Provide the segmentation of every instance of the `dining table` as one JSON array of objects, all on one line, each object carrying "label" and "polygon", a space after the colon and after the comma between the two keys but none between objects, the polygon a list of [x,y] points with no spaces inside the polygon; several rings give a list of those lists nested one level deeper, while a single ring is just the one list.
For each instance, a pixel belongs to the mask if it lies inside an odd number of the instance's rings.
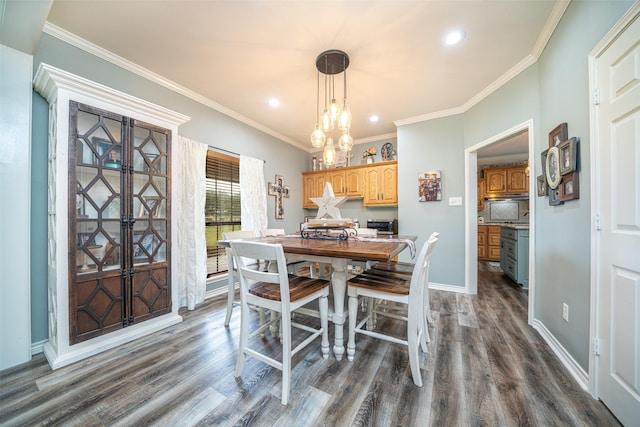
[{"label": "dining table", "polygon": [[[288,234],[265,237],[258,237],[244,240],[248,240],[282,245],[287,260],[296,261],[309,261],[331,266],[330,280],[333,296],[333,309],[331,315],[331,320],[334,325],[334,342],[333,351],[337,360],[341,360],[345,352],[343,327],[347,317],[345,306],[348,272],[348,265],[357,262],[386,262],[390,261],[405,249],[409,248],[412,258],[415,254],[415,241],[418,236],[402,235],[379,235],[375,237],[369,237],[351,236],[347,239],[329,238],[304,238],[299,234]],[[228,240],[219,240],[218,245],[224,247],[230,247]]]}]

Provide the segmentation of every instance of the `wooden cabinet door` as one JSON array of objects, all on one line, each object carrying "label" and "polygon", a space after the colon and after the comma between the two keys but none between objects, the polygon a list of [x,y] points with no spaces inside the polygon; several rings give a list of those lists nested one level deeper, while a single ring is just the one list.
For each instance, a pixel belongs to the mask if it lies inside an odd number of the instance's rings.
[{"label": "wooden cabinet door", "polygon": [[387,206],[393,206],[397,205],[398,196],[397,191],[397,163],[382,164],[365,168],[365,186],[366,188],[364,200],[364,205]]},{"label": "wooden cabinet door", "polygon": [[488,195],[504,193],[507,191],[507,178],[506,169],[502,168],[497,168],[493,169],[485,169],[485,178],[486,192]]},{"label": "wooden cabinet door", "polygon": [[477,210],[479,211],[484,210],[485,204],[485,180],[483,179],[478,179],[477,186]]},{"label": "wooden cabinet door", "polygon": [[169,268],[170,262],[170,162],[169,160],[171,131],[72,101],[70,108],[69,169],[69,204],[69,342],[76,344],[170,312],[172,306]]},{"label": "wooden cabinet door", "polygon": [[334,193],[334,195],[338,196],[342,196],[346,195],[346,187],[345,172],[341,170],[335,170],[333,171],[327,172],[326,176],[326,180],[331,183]]},{"label": "wooden cabinet door", "polygon": [[345,195],[352,197],[364,197],[364,174],[362,168],[357,168],[355,169],[349,169],[345,171]]},{"label": "wooden cabinet door", "polygon": [[529,189],[527,173],[526,172],[526,167],[519,167],[517,168],[512,168],[507,170],[508,193],[528,193]]},{"label": "wooden cabinet door", "polygon": [[310,200],[310,198],[321,197],[322,195],[327,177],[326,172],[322,171],[318,172],[309,172],[303,174],[303,197],[302,204],[303,208],[317,208],[317,205]]}]

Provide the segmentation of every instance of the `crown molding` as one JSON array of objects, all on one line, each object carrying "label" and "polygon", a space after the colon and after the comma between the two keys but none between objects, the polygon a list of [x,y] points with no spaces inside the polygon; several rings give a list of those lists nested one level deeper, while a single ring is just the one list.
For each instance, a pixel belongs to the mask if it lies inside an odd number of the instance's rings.
[{"label": "crown molding", "polygon": [[307,145],[294,140],[264,125],[246,117],[234,111],[176,83],[164,77],[134,63],[59,27],[47,21],[43,28],[44,32],[64,42],[133,73],[177,93],[208,107],[273,137],[283,141],[303,150],[309,151]]}]

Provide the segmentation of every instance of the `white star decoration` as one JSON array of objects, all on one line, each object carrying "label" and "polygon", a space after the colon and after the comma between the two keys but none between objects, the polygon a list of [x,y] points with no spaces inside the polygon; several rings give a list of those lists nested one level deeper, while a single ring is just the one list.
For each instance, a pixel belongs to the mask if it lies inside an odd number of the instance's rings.
[{"label": "white star decoration", "polygon": [[322,197],[310,198],[319,208],[316,219],[328,218],[341,219],[341,215],[338,207],[349,198],[346,196],[335,197],[332,186],[328,181],[324,188]]}]

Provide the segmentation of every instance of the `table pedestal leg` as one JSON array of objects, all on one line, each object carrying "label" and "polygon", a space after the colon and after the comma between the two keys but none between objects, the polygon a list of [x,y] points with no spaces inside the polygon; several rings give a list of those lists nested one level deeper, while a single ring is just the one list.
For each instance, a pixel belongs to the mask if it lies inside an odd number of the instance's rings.
[{"label": "table pedestal leg", "polygon": [[332,268],[331,283],[333,291],[334,307],[333,321],[335,330],[335,341],[333,349],[336,359],[340,361],[345,353],[343,331],[343,326],[345,321],[344,310],[344,303],[346,291],[347,267],[347,259],[334,258],[332,261]]}]

